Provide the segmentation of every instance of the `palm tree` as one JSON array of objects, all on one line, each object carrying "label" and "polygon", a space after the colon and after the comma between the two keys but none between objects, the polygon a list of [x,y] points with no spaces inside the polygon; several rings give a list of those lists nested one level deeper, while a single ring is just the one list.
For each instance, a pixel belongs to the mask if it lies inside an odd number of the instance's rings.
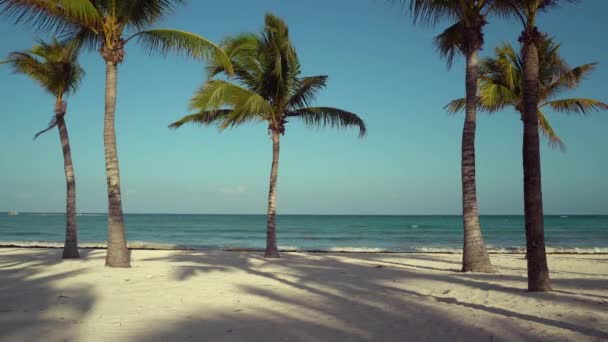
[{"label": "palm tree", "polygon": [[569,2],[574,2],[578,0],[504,0],[509,3],[510,13],[520,21],[523,27],[519,40],[522,45],[522,57],[523,127],[523,147],[524,201],[528,278],[528,290],[538,292],[550,291],[551,287],[545,248],[540,156],[539,136],[538,132],[539,84],[539,75],[540,69],[538,47],[545,38],[536,25],[537,16],[541,13],[557,7],[562,3]]},{"label": "palm tree", "polygon": [[[484,43],[483,29],[487,22],[486,18],[493,12],[502,12],[501,1],[489,0],[468,1],[458,0],[409,0],[409,8],[414,18],[414,22],[420,21],[432,25],[444,20],[450,22],[451,26],[435,37],[434,42],[440,55],[447,60],[448,67],[452,66],[455,56],[459,53],[465,56],[466,61],[465,92],[465,103],[466,113],[462,137],[461,164],[463,223],[464,230],[462,272],[483,272],[490,273],[495,271],[490,261],[480,227],[477,199],[476,184],[475,147],[477,82],[478,78],[478,54]],[[407,1],[402,0],[402,5]]]},{"label": "palm tree", "polygon": [[36,134],[34,139],[55,127],[58,128],[63,152],[66,183],[67,188],[66,201],[66,235],[63,252],[63,258],[79,258],[77,239],[76,212],[76,189],[75,178],[68,133],[64,117],[67,113],[67,103],[64,99],[69,95],[75,93],[84,75],[84,71],[78,63],[78,51],[74,48],[53,39],[49,44],[39,39],[38,44],[29,50],[10,53],[5,63],[10,65],[14,73],[23,74],[36,81],[46,92],[55,97],[54,115],[48,127]]},{"label": "palm tree", "polygon": [[182,4],[183,0],[135,0],[125,1],[103,0],[0,0],[0,13],[11,18],[17,23],[23,22],[28,25],[40,29],[57,31],[80,46],[98,50],[106,65],[104,135],[106,173],[108,194],[108,246],[106,258],[106,266],[115,267],[130,267],[130,256],[127,248],[123,214],[115,129],[115,111],[117,87],[117,67],[123,61],[125,44],[135,40],[144,46],[148,52],[157,52],[164,54],[173,51],[197,58],[206,58],[217,52],[216,61],[222,63],[231,72],[229,61],[226,56],[222,56],[221,50],[210,41],[193,33],[170,29],[148,29],[171,12],[178,5]]},{"label": "palm tree", "polygon": [[268,13],[265,18],[265,28],[261,34],[242,34],[226,38],[222,45],[227,55],[231,58],[234,69],[235,82],[212,78],[218,75],[229,73],[224,66],[214,63],[209,67],[209,78],[192,98],[190,106],[196,113],[184,117],[169,126],[175,129],[185,124],[217,125],[220,130],[248,122],[267,122],[272,141],[273,154],[270,178],[267,218],[267,236],[265,257],[279,258],[276,240],[276,193],[279,158],[280,136],[284,134],[288,120],[299,119],[309,126],[324,126],[341,127],[354,126],[359,128],[360,138],[366,134],[366,124],[356,114],[332,107],[310,107],[317,92],[325,87],[328,76],[317,76],[301,77],[300,63],[295,50],[289,38],[288,27],[282,20]]},{"label": "palm tree", "polygon": [[[570,114],[586,115],[593,111],[604,110],[608,109],[608,105],[598,100],[586,98],[577,98],[555,99],[563,92],[577,87],[583,79],[595,69],[597,63],[588,63],[571,69],[559,53],[560,46],[551,39],[546,39],[538,45],[539,57],[539,83],[538,90],[539,106],[537,111],[539,132],[547,138],[550,147],[565,150],[565,144],[559,137],[551,125],[543,109],[551,109],[555,111]],[[480,75],[478,103],[478,108],[491,113],[511,107],[520,113],[523,121],[523,58],[509,43],[503,43],[495,49],[495,57],[489,57],[482,60],[480,64]],[[461,111],[465,106],[465,98],[451,101],[446,107],[449,112],[454,113]]]}]

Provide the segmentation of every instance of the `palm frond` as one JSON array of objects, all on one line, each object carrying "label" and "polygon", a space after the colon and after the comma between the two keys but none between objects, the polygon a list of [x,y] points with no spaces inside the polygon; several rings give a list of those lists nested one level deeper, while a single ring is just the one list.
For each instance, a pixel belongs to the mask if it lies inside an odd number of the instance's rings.
[{"label": "palm frond", "polygon": [[10,64],[13,73],[19,74],[23,74],[36,81],[46,92],[55,97],[62,97],[67,94],[73,93],[77,90],[84,75],[84,71],[77,61],[78,51],[67,45],[59,42],[54,38],[49,44],[39,39],[37,44],[32,49],[25,51],[19,51],[9,54],[6,63]]},{"label": "palm frond", "polygon": [[172,13],[179,6],[184,4],[185,0],[131,0],[123,1],[112,1],[111,4],[120,22],[127,23],[134,30],[140,31],[151,25],[156,23],[166,16]]},{"label": "palm frond", "polygon": [[287,118],[291,117],[300,119],[307,125],[313,127],[326,127],[326,126],[338,128],[342,128],[354,126],[359,128],[359,137],[364,137],[366,134],[366,126],[363,120],[357,115],[353,113],[339,109],[330,107],[310,107],[306,108],[303,108],[289,112],[285,115]]},{"label": "palm frond", "polygon": [[[242,33],[237,35],[225,37],[219,45],[231,61],[236,77],[241,81],[254,88],[259,84],[259,80],[258,76],[262,73],[262,68],[258,60],[257,56],[260,44],[260,40],[258,35],[253,33]],[[210,79],[223,72],[226,73],[227,71],[221,60],[214,58],[208,61],[207,71],[208,77]]]},{"label": "palm frond", "polygon": [[[409,10],[412,14],[415,23],[419,22],[425,24],[433,26],[439,22],[444,20],[451,21],[459,19],[457,9],[460,5],[459,1],[441,0],[443,1],[429,0],[409,0]],[[399,0],[404,6],[408,1],[408,0]]]},{"label": "palm frond", "polygon": [[542,111],[538,109],[537,116],[538,116],[539,130],[543,136],[544,136],[548,139],[548,143],[551,148],[558,149],[563,152],[567,151],[565,143],[561,140],[555,131]]},{"label": "palm frond", "polygon": [[603,110],[608,110],[608,104],[602,102],[598,100],[586,98],[572,98],[568,99],[563,99],[550,101],[542,105],[544,106],[548,106],[557,112],[568,114],[589,115],[591,112]]},{"label": "palm frond", "polygon": [[450,101],[444,108],[449,114],[455,114],[459,112],[464,110],[466,107],[466,99],[464,98],[461,98]]},{"label": "palm frond", "polygon": [[34,137],[34,141],[36,139],[41,135],[51,130],[55,127],[57,126],[57,120],[56,116],[53,116],[48,126],[44,129],[36,133]]},{"label": "palm frond", "polygon": [[60,32],[74,28],[74,26],[79,26],[86,27],[93,30],[101,25],[103,17],[94,4],[97,1],[83,0],[0,0],[0,15],[8,17],[14,24],[23,24],[27,27],[42,31],[51,31]]},{"label": "palm frond", "polygon": [[[538,1],[536,0],[537,6],[537,10],[541,12],[543,12],[560,7],[565,3],[576,3],[580,1],[581,0],[544,0]],[[533,2],[529,0],[525,0],[524,3],[527,2],[531,3]]]},{"label": "palm frond", "polygon": [[264,98],[271,99],[277,103],[286,104],[288,100],[290,93],[293,88],[300,73],[300,65],[298,57],[294,47],[289,37],[289,31],[286,23],[281,19],[271,14],[266,14],[265,19],[265,27],[261,36],[259,60],[263,71],[260,77],[264,83],[260,89]]},{"label": "palm frond", "polygon": [[208,126],[220,120],[224,120],[232,111],[228,109],[220,109],[218,110],[204,110],[197,113],[185,116],[169,125],[169,128],[176,129],[180,127],[185,124],[197,124],[201,125]]},{"label": "palm frond", "polygon": [[294,86],[293,93],[288,101],[287,108],[299,108],[309,106],[314,101],[316,97],[316,93],[326,87],[328,76],[324,75],[320,76],[314,76],[301,78],[296,80],[296,85]]},{"label": "palm frond", "polygon": [[479,88],[479,108],[488,112],[495,112],[503,109],[508,106],[516,107],[520,100],[518,95],[510,89],[499,84],[488,82],[481,82]]},{"label": "palm frond", "polygon": [[251,97],[261,97],[261,96],[237,84],[223,80],[209,80],[195,93],[190,102],[190,109],[205,110],[209,109],[214,110],[219,109],[223,106],[235,106],[243,102]]},{"label": "palm frond", "polygon": [[466,27],[462,21],[458,21],[446,29],[434,38],[434,44],[441,57],[445,59],[449,69],[452,67],[455,57],[458,53],[462,53],[465,42],[464,32]]},{"label": "palm frond", "polygon": [[547,81],[545,86],[540,88],[539,91],[543,97],[548,99],[556,96],[565,90],[577,88],[585,78],[597,68],[597,62],[582,65],[571,69],[569,68],[565,68],[556,73]]},{"label": "palm frond", "polygon": [[266,118],[266,116],[273,112],[273,107],[268,101],[258,94],[236,84],[222,80],[210,80],[205,83],[195,94],[191,100],[190,107],[192,109],[202,111],[213,111],[230,107],[230,115],[226,116],[223,121],[219,124],[220,130],[230,126],[234,126],[246,121],[250,121],[256,118]]},{"label": "palm frond", "polygon": [[149,53],[159,53],[162,55],[166,55],[170,53],[182,54],[203,60],[213,60],[227,70],[230,75],[234,72],[230,60],[223,50],[209,40],[193,33],[171,29],[152,29],[154,30],[141,31],[128,38],[127,41],[133,38],[137,39],[138,43],[142,44]]},{"label": "palm frond", "polygon": [[94,51],[98,51],[101,46],[101,40],[99,35],[92,31],[86,28],[76,27],[72,30],[67,32],[61,36],[61,43],[74,49],[79,50]]}]

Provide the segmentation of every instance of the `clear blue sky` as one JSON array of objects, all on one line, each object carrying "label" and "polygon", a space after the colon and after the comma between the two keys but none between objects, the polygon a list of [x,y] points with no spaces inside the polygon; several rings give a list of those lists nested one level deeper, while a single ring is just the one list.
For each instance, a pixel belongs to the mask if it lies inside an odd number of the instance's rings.
[{"label": "clear blue sky", "polygon": [[[329,87],[318,97],[318,104],[338,107],[358,113],[367,121],[369,133],[365,139],[357,139],[357,131],[311,130],[294,121],[289,123],[281,148],[278,213],[289,214],[459,214],[461,209],[460,144],[463,116],[447,116],[442,107],[451,99],[464,96],[464,71],[461,57],[450,71],[434,51],[431,39],[441,28],[414,27],[409,18],[383,0],[320,0],[298,1],[262,0],[193,0],[158,26],[189,30],[216,41],[228,34],[262,29],[264,12],[272,12],[287,20],[306,75],[329,74]],[[188,99],[203,80],[203,64],[174,57],[146,56],[137,44],[128,46],[125,61],[120,67],[116,123],[125,212],[172,213],[265,213],[272,147],[263,124],[245,126],[219,133],[213,128],[187,127],[171,132],[166,126],[187,112]],[[0,111],[5,119],[0,127],[0,210],[59,212],[64,210],[65,187],[61,151],[57,132],[53,131],[32,142],[33,134],[46,126],[52,114],[53,100],[28,79],[0,67]],[[544,203],[546,213],[608,214],[608,113],[603,112],[584,119],[549,113],[550,120],[569,148],[566,154],[542,147]],[[81,57],[88,74],[80,91],[69,100],[68,124],[77,179],[78,211],[83,212],[103,212],[107,210],[103,145],[104,64],[98,54],[92,53]],[[521,120],[513,111],[507,111],[490,116],[480,115],[477,134],[477,166],[479,207],[482,214],[522,214]],[[563,43],[562,53],[572,66],[598,60],[600,67],[579,89],[566,95],[582,95],[608,101],[608,46],[606,42],[608,1],[587,0],[544,15],[538,25]],[[31,46],[34,34],[0,19],[0,56]],[[492,18],[486,32],[486,56],[500,40],[516,43],[519,25]]]}]

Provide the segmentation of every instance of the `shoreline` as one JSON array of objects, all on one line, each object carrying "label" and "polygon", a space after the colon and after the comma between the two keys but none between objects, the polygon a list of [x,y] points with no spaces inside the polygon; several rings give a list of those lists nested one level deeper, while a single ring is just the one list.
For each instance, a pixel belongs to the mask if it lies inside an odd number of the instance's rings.
[{"label": "shoreline", "polygon": [[[346,248],[340,249],[340,246],[333,249],[305,249],[283,248],[279,247],[279,252],[284,253],[339,254],[401,254],[405,255],[412,254],[421,254],[454,255],[462,254],[462,249],[440,248],[423,248],[413,251],[395,251],[364,247]],[[237,253],[264,252],[264,248],[200,248],[187,246],[138,242],[129,243],[128,250],[156,251],[183,251],[206,252],[232,252]],[[554,248],[548,247],[546,255],[608,255],[608,247],[600,247],[562,248],[558,247]],[[43,242],[5,242],[7,243],[0,242],[0,249],[10,248],[29,249],[63,249],[63,243]],[[493,255],[524,255],[526,251],[522,248],[499,248],[499,250],[493,249],[488,249],[488,254]],[[90,243],[84,243],[77,248],[84,250],[105,250],[108,248],[104,244]]]}]

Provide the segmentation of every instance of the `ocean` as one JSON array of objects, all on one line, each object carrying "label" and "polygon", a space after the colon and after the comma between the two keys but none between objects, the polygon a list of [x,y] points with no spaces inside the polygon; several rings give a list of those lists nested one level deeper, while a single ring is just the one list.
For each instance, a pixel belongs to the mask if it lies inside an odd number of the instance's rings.
[{"label": "ocean", "polygon": [[[277,217],[277,236],[280,249],[292,251],[410,252],[460,252],[462,247],[462,222],[460,216],[341,216],[319,215],[282,215]],[[256,250],[265,248],[266,215],[191,215],[169,214],[125,214],[128,244],[133,248],[224,250]],[[548,252],[561,253],[608,253],[608,216],[545,216],[545,233]],[[62,246],[65,232],[65,214],[53,213],[24,213],[14,216],[0,213],[0,245],[45,246]],[[481,216],[482,229],[489,251],[499,253],[523,252],[525,244],[524,221],[523,216]],[[78,214],[77,219],[79,243],[83,247],[103,247],[106,240],[107,218],[105,214]]]}]

